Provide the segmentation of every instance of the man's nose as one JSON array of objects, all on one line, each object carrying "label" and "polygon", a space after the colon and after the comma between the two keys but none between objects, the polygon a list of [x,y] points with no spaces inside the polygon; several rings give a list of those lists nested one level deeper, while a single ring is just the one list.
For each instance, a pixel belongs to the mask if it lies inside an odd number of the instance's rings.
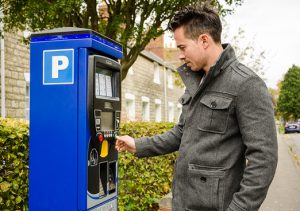
[{"label": "man's nose", "polygon": [[183,53],[179,53],[178,57],[180,60],[184,60],[185,59],[185,55]]}]

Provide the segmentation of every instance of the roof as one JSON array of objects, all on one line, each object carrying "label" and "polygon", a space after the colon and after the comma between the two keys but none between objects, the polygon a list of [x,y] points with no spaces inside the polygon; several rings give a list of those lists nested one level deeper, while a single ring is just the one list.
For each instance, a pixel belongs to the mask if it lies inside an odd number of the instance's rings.
[{"label": "roof", "polygon": [[176,67],[173,66],[175,65],[171,65],[169,64],[160,57],[153,53],[153,52],[145,50],[144,50],[139,54],[141,55],[148,59],[158,63],[159,64],[166,67],[167,68],[173,71],[176,71]]}]

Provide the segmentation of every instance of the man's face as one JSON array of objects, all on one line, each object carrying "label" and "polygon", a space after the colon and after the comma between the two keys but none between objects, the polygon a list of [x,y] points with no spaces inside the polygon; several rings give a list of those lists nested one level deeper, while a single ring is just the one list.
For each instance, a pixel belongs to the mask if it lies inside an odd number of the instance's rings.
[{"label": "man's face", "polygon": [[202,69],[206,64],[206,59],[205,50],[203,47],[202,42],[200,36],[198,40],[194,40],[186,37],[184,34],[184,28],[182,27],[178,27],[174,32],[174,36],[177,46],[180,51],[179,55],[179,59],[185,62],[188,67],[193,71],[198,71]]}]

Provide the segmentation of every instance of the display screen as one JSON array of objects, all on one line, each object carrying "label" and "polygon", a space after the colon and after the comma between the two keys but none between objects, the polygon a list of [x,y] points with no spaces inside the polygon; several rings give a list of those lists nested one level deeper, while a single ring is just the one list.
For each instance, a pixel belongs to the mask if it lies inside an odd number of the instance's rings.
[{"label": "display screen", "polygon": [[101,68],[96,66],[95,81],[95,93],[96,97],[104,96],[105,97],[112,97],[113,93],[112,86],[112,71],[107,69]]},{"label": "display screen", "polygon": [[101,125],[101,130],[114,130],[113,119],[113,113],[111,112],[101,112],[101,118],[102,116]]}]

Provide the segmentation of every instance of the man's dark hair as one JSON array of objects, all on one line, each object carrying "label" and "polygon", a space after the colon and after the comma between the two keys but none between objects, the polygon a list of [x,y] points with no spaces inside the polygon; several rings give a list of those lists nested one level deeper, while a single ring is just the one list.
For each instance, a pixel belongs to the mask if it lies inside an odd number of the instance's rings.
[{"label": "man's dark hair", "polygon": [[178,28],[182,26],[184,27],[184,32],[186,37],[192,39],[197,40],[200,35],[204,33],[208,33],[213,39],[217,43],[221,43],[221,38],[222,26],[221,21],[219,15],[215,11],[211,9],[206,6],[186,6],[181,10],[175,13],[174,17],[171,21],[168,27],[173,32]]}]

